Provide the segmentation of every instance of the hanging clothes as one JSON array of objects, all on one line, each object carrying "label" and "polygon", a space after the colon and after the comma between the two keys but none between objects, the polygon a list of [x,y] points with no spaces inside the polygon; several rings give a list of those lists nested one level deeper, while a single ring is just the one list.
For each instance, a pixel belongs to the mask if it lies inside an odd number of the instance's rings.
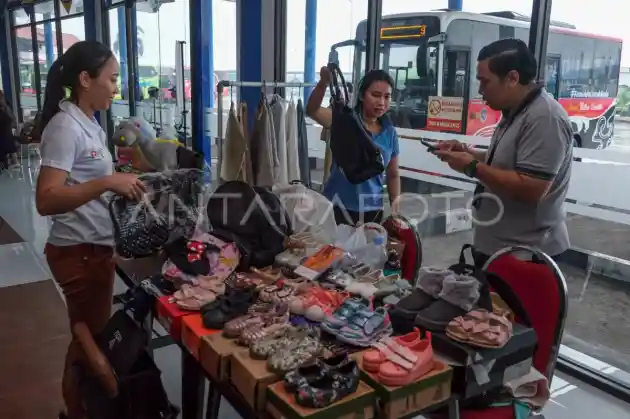
[{"label": "hanging clothes", "polygon": [[287,158],[286,116],[286,102],[280,97],[274,94],[274,97],[270,104],[270,109],[273,116],[273,122],[274,128],[277,160],[278,162],[277,170],[275,174],[275,183],[287,184],[289,179],[288,175]]},{"label": "hanging clothes", "polygon": [[326,183],[329,177],[331,171],[332,163],[332,152],[330,148],[330,128],[322,128],[320,139],[325,143],[324,169],[322,184],[322,190],[325,183]]},{"label": "hanging clothes", "polygon": [[248,160],[247,156],[248,142],[244,134],[242,125],[239,119],[234,102],[232,102],[230,107],[225,138],[223,144],[223,150],[222,151],[223,159],[220,177],[223,181],[233,181],[237,180],[247,182],[251,181],[247,177],[247,168]]},{"label": "hanging clothes", "polygon": [[288,106],[286,117],[286,127],[287,149],[287,164],[288,178],[289,182],[296,180],[303,180],[301,176],[299,155],[298,138],[298,129],[297,110],[295,102],[291,99]]},{"label": "hanging clothes", "polygon": [[254,185],[271,187],[274,183],[274,176],[276,165],[274,161],[275,137],[273,121],[268,105],[266,101],[261,101],[254,123],[254,129],[252,135],[251,148],[252,162],[254,178]]},{"label": "hanging clothes", "polygon": [[246,150],[246,159],[245,166],[247,183],[253,186],[254,182],[254,178],[252,166],[251,142],[248,124],[248,108],[247,104],[243,102],[239,107],[239,119],[242,129],[247,147]]},{"label": "hanging clothes", "polygon": [[301,179],[310,189],[311,185],[310,166],[308,151],[308,143],[306,121],[306,115],[303,103],[299,98],[297,106],[298,143],[298,149]]}]

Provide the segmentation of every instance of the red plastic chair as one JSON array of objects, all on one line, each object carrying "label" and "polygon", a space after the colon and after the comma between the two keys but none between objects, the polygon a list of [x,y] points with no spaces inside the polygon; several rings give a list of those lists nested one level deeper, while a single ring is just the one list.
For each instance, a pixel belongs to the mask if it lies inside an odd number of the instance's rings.
[{"label": "red plastic chair", "polygon": [[405,248],[402,257],[401,266],[402,272],[401,277],[410,281],[413,285],[417,281],[422,261],[422,247],[420,235],[414,223],[405,217],[400,215],[391,215],[382,222],[383,227],[387,230],[389,236],[398,240],[404,244]]},{"label": "red plastic chair", "polygon": [[[533,366],[548,378],[550,384],[554,374],[556,362],[558,356],[568,310],[568,298],[566,281],[563,274],[555,262],[547,255],[533,248],[517,246],[503,249],[491,256],[484,266],[484,270],[497,275],[510,285],[515,293],[519,298],[530,319],[531,323],[537,334],[538,344],[533,361]],[[460,419],[514,419],[514,411],[512,406],[474,410],[460,409]],[[525,252],[532,256],[532,260],[522,260],[513,255],[518,252]]]}]

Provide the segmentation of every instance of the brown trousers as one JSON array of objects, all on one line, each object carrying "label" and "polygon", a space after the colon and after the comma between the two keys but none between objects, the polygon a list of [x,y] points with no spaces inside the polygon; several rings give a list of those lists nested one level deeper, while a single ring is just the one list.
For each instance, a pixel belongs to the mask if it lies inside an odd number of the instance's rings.
[{"label": "brown trousers", "polygon": [[[65,296],[71,328],[76,323],[81,322],[85,323],[93,334],[97,334],[104,329],[111,315],[115,269],[113,258],[113,251],[111,247],[88,244],[83,244],[68,246],[55,246],[47,243],[45,250],[47,261],[55,281],[59,284]],[[64,399],[69,419],[85,419],[86,416],[71,369],[74,363],[82,358],[82,351],[74,339],[70,344],[67,352],[62,386]]]}]

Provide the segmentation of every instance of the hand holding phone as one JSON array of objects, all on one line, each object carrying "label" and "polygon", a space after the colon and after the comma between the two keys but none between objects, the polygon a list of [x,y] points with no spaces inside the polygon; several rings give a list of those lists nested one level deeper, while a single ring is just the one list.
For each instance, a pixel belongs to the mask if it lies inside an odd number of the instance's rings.
[{"label": "hand holding phone", "polygon": [[427,151],[431,153],[437,150],[437,148],[436,146],[425,139],[420,139],[421,144],[423,144],[426,148],[427,146]]}]

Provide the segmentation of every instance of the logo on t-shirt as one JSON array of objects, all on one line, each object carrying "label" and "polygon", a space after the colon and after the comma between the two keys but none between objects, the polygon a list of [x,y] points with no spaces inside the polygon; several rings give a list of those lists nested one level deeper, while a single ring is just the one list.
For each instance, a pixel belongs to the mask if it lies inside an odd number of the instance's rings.
[{"label": "logo on t-shirt", "polygon": [[90,153],[90,157],[93,159],[103,159],[104,157],[104,153],[102,149],[100,150],[92,150]]}]

